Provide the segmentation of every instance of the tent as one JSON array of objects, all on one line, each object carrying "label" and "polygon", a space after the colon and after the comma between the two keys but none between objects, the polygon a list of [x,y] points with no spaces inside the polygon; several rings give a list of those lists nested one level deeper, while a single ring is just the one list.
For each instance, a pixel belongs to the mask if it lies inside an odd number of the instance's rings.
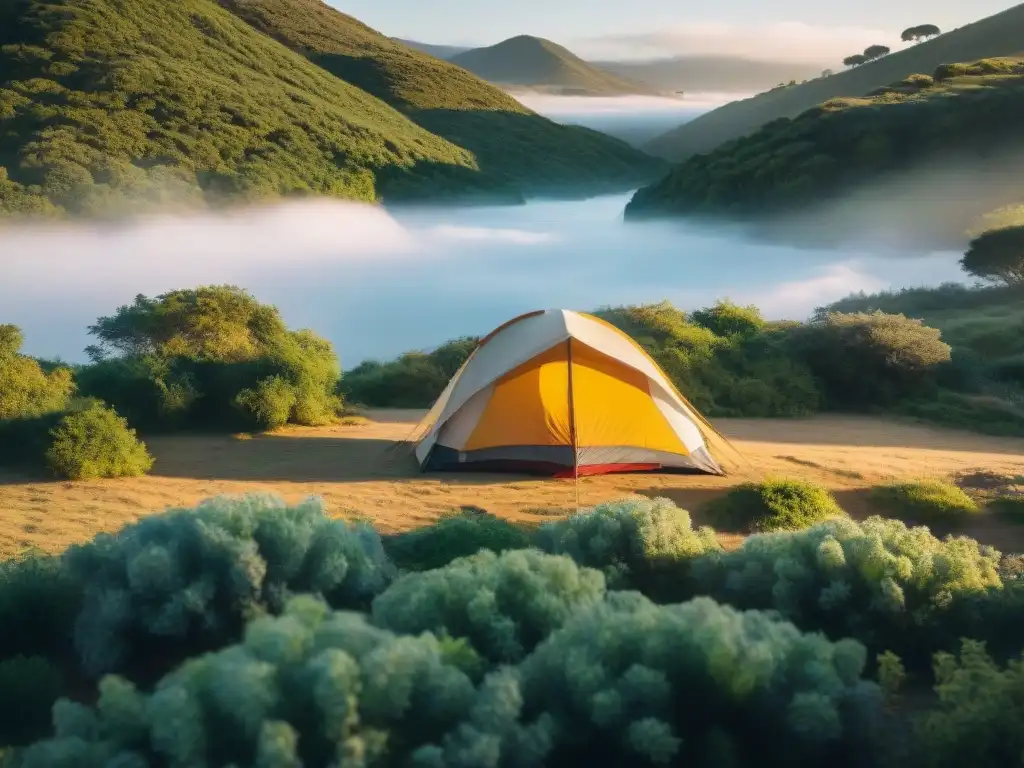
[{"label": "tent", "polygon": [[557,309],[526,313],[509,321],[485,337],[454,376],[418,428],[415,454],[422,470],[460,470],[524,471],[571,477],[613,472],[670,469],[725,474],[706,446],[710,426],[682,396],[651,357],[632,338],[610,324],[589,314]]}]

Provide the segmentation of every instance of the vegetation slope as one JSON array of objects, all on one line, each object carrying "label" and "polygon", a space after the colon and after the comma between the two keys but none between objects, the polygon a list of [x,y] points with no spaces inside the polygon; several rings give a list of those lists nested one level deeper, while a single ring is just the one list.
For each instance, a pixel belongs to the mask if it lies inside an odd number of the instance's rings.
[{"label": "vegetation slope", "polygon": [[673,161],[681,161],[695,154],[711,151],[723,143],[748,134],[779,118],[793,117],[829,99],[859,96],[898,80],[913,72],[930,72],[945,62],[968,61],[989,57],[1011,56],[1024,52],[1024,4],[1007,10],[876,60],[830,76],[760,94],[751,98],[726,104],[652,140],[645,149]]},{"label": "vegetation slope", "polygon": [[609,72],[585,61],[563,47],[549,40],[520,34],[492,46],[473,49],[451,57],[452,62],[491,82],[535,88],[556,89],[567,94],[607,95],[648,94],[654,92],[650,86]]},{"label": "vegetation slope", "polygon": [[775,87],[780,83],[805,81],[819,76],[822,67],[809,62],[764,60],[721,54],[688,55],[642,61],[594,61],[594,65],[611,73],[648,84],[665,91],[750,93]]},{"label": "vegetation slope", "polygon": [[[970,182],[970,194],[953,191],[953,205],[924,206],[913,219],[914,232],[936,232],[959,240],[976,217],[1017,199],[1019,175],[1000,184],[996,175],[982,171],[989,165],[1005,173],[1023,145],[1013,126],[1024,114],[1024,61],[1007,58],[940,66],[933,75],[915,74],[858,99],[832,99],[796,117],[776,120],[750,135],[725,144],[711,152],[689,158],[657,183],[638,190],[625,211],[629,219],[657,215],[724,215],[755,217],[799,210],[807,214],[865,183],[898,181],[905,170],[962,163],[964,172],[977,173],[977,183]],[[911,197],[930,200],[934,193],[916,188]],[[886,206],[899,214],[892,202],[893,194],[888,194]]]},{"label": "vegetation slope", "polygon": [[620,189],[633,182],[650,180],[662,167],[661,162],[603,133],[579,127],[561,125],[534,113],[500,89],[459,67],[400,44],[318,0],[219,0],[224,5],[258,29],[303,54],[328,71],[387,102],[426,129],[472,152],[484,174],[506,180],[523,191],[550,194],[560,189],[570,192],[610,185]]},{"label": "vegetation slope", "polygon": [[[211,0],[114,2],[110,0],[15,0],[0,9],[0,212],[89,215],[117,213],[152,204],[192,204],[305,193],[371,200],[482,194],[521,200],[522,163],[559,154],[536,184],[624,184],[650,172],[653,161],[618,141],[546,122],[467,73],[459,80],[426,77],[442,101],[423,104],[439,113],[461,109],[470,115],[467,137],[488,127],[497,134],[509,125],[477,118],[474,104],[519,118],[519,139],[509,138],[503,165],[431,132],[383,100],[274,40]],[[379,88],[407,100],[421,88],[413,76],[422,72],[415,61]],[[249,6],[250,15],[268,7],[298,23],[314,5],[282,2]],[[395,43],[386,43],[397,52],[408,51]]]}]

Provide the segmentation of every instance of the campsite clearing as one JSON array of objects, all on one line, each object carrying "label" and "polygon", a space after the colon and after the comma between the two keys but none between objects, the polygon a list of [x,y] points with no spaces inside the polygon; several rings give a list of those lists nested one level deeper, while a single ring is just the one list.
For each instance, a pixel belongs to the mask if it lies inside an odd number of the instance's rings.
[{"label": "campsite clearing", "polygon": [[[156,462],[151,476],[80,482],[50,481],[9,472],[0,474],[0,556],[9,556],[33,546],[52,553],[170,506],[190,506],[211,496],[264,490],[274,492],[293,502],[311,495],[322,497],[332,515],[368,517],[381,531],[396,531],[430,523],[443,511],[472,504],[507,518],[535,522],[574,510],[576,501],[573,480],[495,474],[421,473],[412,455],[399,444],[410,435],[424,411],[368,411],[365,424],[293,429],[256,436],[176,435],[146,438]],[[801,420],[716,420],[715,425],[750,462],[739,467],[726,466],[731,475],[614,474],[580,479],[578,488],[581,507],[634,494],[667,497],[691,511],[735,484],[769,476],[809,480],[829,487],[852,516],[861,517],[877,512],[868,501],[868,488],[897,479],[954,478],[970,492],[986,492],[1024,480],[1024,439],[991,437],[875,418],[824,416]],[[1024,551],[1024,525],[1003,522],[994,515],[981,515],[963,532],[1004,551]]]}]

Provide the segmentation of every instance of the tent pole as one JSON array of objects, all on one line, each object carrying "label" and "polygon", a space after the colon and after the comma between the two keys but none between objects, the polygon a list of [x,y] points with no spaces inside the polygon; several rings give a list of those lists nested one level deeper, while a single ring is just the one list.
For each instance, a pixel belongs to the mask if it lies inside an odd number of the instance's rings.
[{"label": "tent pole", "polygon": [[578,456],[578,441],[576,429],[576,422],[573,391],[572,354],[572,337],[566,339],[567,351],[568,391],[568,399],[570,426],[570,436],[573,452],[573,476],[575,500],[575,511],[579,512],[579,478],[578,469],[579,465]]}]

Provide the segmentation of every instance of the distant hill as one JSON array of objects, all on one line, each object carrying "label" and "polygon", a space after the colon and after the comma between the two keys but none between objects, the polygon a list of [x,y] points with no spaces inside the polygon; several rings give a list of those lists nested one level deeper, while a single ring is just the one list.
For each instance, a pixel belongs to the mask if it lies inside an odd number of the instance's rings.
[{"label": "distant hill", "polygon": [[661,163],[601,133],[556,125],[530,111],[498,89],[453,66],[395,43],[316,0],[131,0],[15,0],[0,5],[0,213],[94,215],[172,203],[191,205],[309,193],[364,200],[463,199],[520,200],[529,193],[575,194],[629,186],[658,172]]},{"label": "distant hill", "polygon": [[555,91],[568,94],[595,95],[650,94],[657,92],[650,85],[639,83],[601,69],[583,60],[562,46],[545,39],[521,35],[488,47],[473,49],[450,58],[453,63],[492,83]]},{"label": "distant hill", "polygon": [[466,51],[471,50],[471,47],[429,44],[416,41],[399,38],[391,38],[394,40],[406,46],[435,57],[446,60]]},{"label": "distant hill", "polygon": [[702,55],[698,56],[682,56],[644,61],[594,61],[594,65],[608,72],[649,85],[663,91],[753,93],[771,88],[781,83],[796,82],[818,77],[827,65],[798,62],[757,60],[727,55]]},{"label": "distant hill", "polygon": [[930,73],[942,63],[971,61],[988,57],[1012,56],[1024,52],[1024,4],[1010,9],[863,65],[800,85],[763,93],[751,98],[726,104],[651,141],[645,148],[672,161],[682,160],[694,154],[710,151],[724,142],[750,133],[775,119],[794,116],[832,98],[859,96],[898,80],[911,73]]},{"label": "distant hill", "polygon": [[824,241],[872,234],[884,229],[901,233],[901,239],[962,244],[966,229],[981,215],[1024,198],[1024,136],[1018,131],[1024,116],[1024,59],[1004,58],[941,66],[933,76],[914,74],[861,98],[832,99],[792,119],[777,119],[751,135],[727,142],[709,153],[690,157],[663,179],[637,191],[626,210],[627,220],[664,216],[728,217],[790,228],[784,214],[798,214],[799,228]]}]

